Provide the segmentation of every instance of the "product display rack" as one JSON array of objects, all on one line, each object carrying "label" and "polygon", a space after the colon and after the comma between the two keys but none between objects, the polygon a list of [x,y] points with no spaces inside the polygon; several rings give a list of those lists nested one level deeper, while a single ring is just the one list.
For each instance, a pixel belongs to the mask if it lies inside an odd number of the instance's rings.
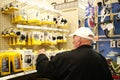
[{"label": "product display rack", "polygon": [[0,77],[0,80],[6,80],[18,77],[31,74],[34,73],[38,72],[36,70],[32,70],[30,71],[22,72],[14,74],[12,74],[2,77]]},{"label": "product display rack", "polygon": [[[96,21],[95,22],[98,29],[97,28],[97,32],[99,39],[97,40],[98,50],[99,51],[105,50],[102,52],[102,56],[103,55],[107,58],[108,58],[107,53],[108,55],[111,51],[116,52],[120,53],[119,52],[120,48],[119,46],[120,36],[119,28],[120,30],[119,25],[120,24],[118,21],[117,23],[116,16],[117,15],[120,13],[116,11],[119,10],[120,7],[118,6],[120,6],[117,0],[108,0],[109,3],[106,3],[110,5],[110,7],[111,7],[109,12],[107,13],[105,18],[103,22],[106,24],[108,24],[107,21],[111,20],[111,22],[113,25],[114,29],[109,32],[111,32],[109,37],[107,38],[104,32],[101,27],[101,22],[102,24],[101,19],[101,17],[104,15],[101,15],[101,13],[102,9],[101,11],[97,5],[97,8],[95,12],[96,14],[95,15],[95,19]],[[114,40],[115,43],[113,44],[116,46],[112,47],[111,44]],[[116,61],[116,57],[114,56],[110,58],[112,58],[112,59]]]},{"label": "product display rack", "polygon": [[[25,31],[29,30],[33,30],[31,31],[37,30],[50,31],[64,33],[68,33],[69,31],[68,29],[64,28],[60,28],[60,26],[56,26],[55,24],[51,24],[39,25],[40,26],[36,25],[32,24],[33,25],[25,24],[25,25],[21,23],[19,24],[20,23],[15,23],[15,24],[11,22],[10,23],[12,14],[5,14],[1,12],[0,17],[1,18],[0,23],[0,32],[4,31],[4,29],[9,28],[16,28],[22,30],[27,30]],[[1,76],[0,75],[0,80],[10,80],[8,79],[12,80],[10,79],[14,80],[14,79],[16,80],[18,78],[22,80],[28,80],[30,80],[25,78],[30,76],[29,75],[37,74],[36,73],[37,71],[33,69],[34,70],[29,70],[27,71],[14,73],[14,74],[12,73]],[[26,3],[28,2],[20,2],[19,0],[13,0],[14,1],[11,1],[12,2],[13,2],[17,3],[15,2],[17,1],[18,4],[20,8],[19,9],[23,8],[24,6],[24,9],[29,9],[29,8],[41,10],[42,14],[43,12],[47,12],[56,16],[56,15],[60,15],[62,13],[57,10],[54,9],[50,10],[52,9],[42,7],[42,9],[39,5],[39,7],[35,5],[32,5],[32,6],[28,4]],[[0,46],[0,50],[2,50],[7,49],[11,47],[13,48],[17,47],[21,48],[24,46],[19,45],[21,46],[12,46],[7,43],[9,43],[7,39],[2,37],[0,34],[0,43],[2,43]],[[6,6],[7,3],[11,3],[10,2],[9,0],[9,2],[6,1],[2,3],[4,3],[2,6],[0,6],[0,8],[3,8],[5,3]],[[30,48],[34,46],[26,46],[27,48],[30,47]],[[34,47],[38,47],[40,46],[36,46]],[[1,0],[0,4],[2,2]],[[13,13],[12,11],[11,13]],[[30,77],[32,77],[31,75]],[[23,79],[22,78],[23,76]]]},{"label": "product display rack", "polygon": [[35,26],[23,25],[17,25],[17,28],[20,28],[31,29],[44,30],[59,31],[62,32],[68,32],[70,31],[66,29],[54,28],[44,26],[40,27],[41,26]]}]

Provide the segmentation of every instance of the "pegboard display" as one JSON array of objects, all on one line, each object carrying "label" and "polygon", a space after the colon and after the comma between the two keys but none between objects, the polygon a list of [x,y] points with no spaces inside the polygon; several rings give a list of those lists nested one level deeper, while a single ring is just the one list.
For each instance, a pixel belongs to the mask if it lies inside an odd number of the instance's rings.
[{"label": "pegboard display", "polygon": [[[120,43],[118,46],[118,44],[120,40],[115,39],[113,40],[114,39],[111,40],[99,41],[98,44],[100,54],[102,54],[104,56],[109,58],[109,57],[113,59],[115,62],[117,58],[116,57],[118,56],[110,56],[107,54],[110,54],[110,52],[117,52],[119,56],[120,52],[119,54],[120,50],[120,45],[119,47]],[[111,42],[112,41],[114,41],[114,45],[112,47]]]},{"label": "pegboard display", "polygon": [[[120,22],[116,20],[116,16],[119,12],[118,12],[118,9],[120,9],[120,7],[119,8],[120,4],[118,3],[118,1],[115,1],[115,0],[109,0],[110,2],[108,3],[111,7],[109,7],[110,8],[110,11],[106,12],[107,14],[104,13],[104,12],[102,12],[103,8],[100,9],[100,7],[99,6],[97,11],[98,14],[97,14],[97,17],[94,18],[98,19],[98,22],[96,24],[98,26],[98,36],[99,36],[99,40],[97,42],[98,43],[98,50],[101,54],[104,55],[105,57],[109,57],[113,59],[116,60],[116,58],[117,56],[112,56],[112,57],[108,56],[108,54],[110,54],[112,51],[113,53],[118,53],[118,56],[120,54],[120,46],[119,46],[120,44],[119,44],[119,41],[120,41]],[[108,31],[108,34],[106,29],[109,29],[109,28],[106,28],[106,26],[104,26],[104,28],[103,27],[102,25],[105,25],[110,23],[110,24],[113,24],[113,28],[111,30]],[[113,34],[112,34],[112,36],[110,36],[109,37],[107,36],[109,34],[110,31],[112,31]],[[103,18],[104,17],[103,23],[102,21],[101,18]],[[105,16],[104,15],[102,15],[103,13],[105,14]],[[109,27],[112,26],[112,25],[109,25]],[[105,27],[106,29],[104,29]],[[106,34],[107,34],[107,35]]]},{"label": "pegboard display", "polygon": [[[98,35],[104,35],[104,31],[102,29],[100,25],[102,24],[99,24],[99,23],[101,19],[101,17],[98,17]],[[110,16],[107,16],[104,21],[106,21],[110,20]]]},{"label": "pegboard display", "polygon": [[0,8],[6,5],[7,4],[12,2],[16,0],[0,0]]},{"label": "pegboard display", "polygon": [[[113,15],[113,18],[112,18],[114,26],[114,35],[119,35],[120,33],[120,21],[118,21],[117,22],[116,17],[119,12],[117,11],[120,10],[120,4],[118,2],[110,4],[112,5],[112,11],[111,9],[112,13],[109,13],[104,20],[104,22],[107,21],[109,21],[111,16],[109,15]],[[101,9],[100,11],[98,7],[98,16],[99,14],[98,21],[98,26],[99,30],[98,28],[99,32],[98,31],[99,35],[104,35],[103,29],[102,31],[100,24],[101,26],[100,22],[101,23],[100,19],[101,21],[101,16],[100,15]]]},{"label": "pegboard display", "polygon": [[[99,39],[98,38],[97,44],[98,52],[100,52],[103,56],[108,57],[107,55],[111,52],[114,52],[112,53],[117,52],[119,56],[120,54],[120,21],[117,21],[116,19],[116,15],[119,13],[120,13],[120,12],[118,12],[120,10],[120,6],[119,8],[120,4],[119,5],[118,0],[106,0],[109,1],[107,4],[109,7],[106,8],[109,8],[108,11],[104,12],[103,8],[104,10],[105,9],[104,7],[107,7],[102,4],[101,7],[97,5],[94,9],[97,8],[95,11],[95,13],[98,13],[94,15],[96,16],[94,16],[97,21],[96,20],[95,25],[97,26],[97,30],[99,31],[97,31]],[[89,27],[87,19],[85,21],[85,26]],[[107,32],[106,28],[107,29],[110,29],[110,26],[114,27],[113,28]],[[116,60],[116,57],[115,56],[111,58],[115,59],[113,60]],[[105,25],[110,24],[108,23],[112,24],[108,26],[108,27]],[[113,44],[110,43],[114,42],[113,43]],[[100,2],[102,3],[104,2]],[[111,31],[111,35],[110,33]]]},{"label": "pegboard display", "polygon": [[118,3],[112,3],[112,7],[113,5],[112,9],[112,13],[118,13],[118,11],[120,8],[120,4]]},{"label": "pegboard display", "polygon": [[[8,29],[7,30],[6,32],[13,31],[13,29],[11,31],[10,28],[15,28],[16,28],[22,31],[26,30],[25,31],[31,30],[28,28],[29,29],[18,28],[17,26],[18,24],[23,24],[24,22],[22,23],[21,18],[22,17],[23,19],[23,15],[21,14],[19,19],[17,15],[17,18],[14,17],[14,20],[17,21],[13,23],[12,21],[13,19],[13,15],[14,15],[16,14],[11,14],[13,12],[13,9],[11,13],[11,8],[12,7],[7,6],[10,8],[7,8],[8,10],[3,9],[7,7],[4,7],[12,2],[16,1],[14,0],[9,1],[7,0],[3,0],[5,1],[1,1],[0,4],[3,4],[1,5],[0,6],[0,10],[2,7],[2,10],[0,14],[0,21],[1,19],[0,24],[0,32],[1,34],[4,30]],[[10,39],[14,36],[11,37],[9,33],[8,33],[9,35],[8,35],[9,37],[5,38],[7,37],[2,37],[1,35],[0,40],[0,45],[1,43],[0,48],[0,50],[8,49],[9,48],[14,48],[12,49],[19,48],[24,48],[28,49],[29,48],[34,50],[39,48],[43,45],[36,46],[36,45],[29,46],[25,44],[24,47],[22,44],[22,46],[18,44],[12,45],[9,44],[12,42],[14,43],[15,41],[16,40],[16,44],[17,43],[17,39],[16,38],[15,40],[15,35],[14,37],[14,41]],[[66,26],[67,26],[67,24],[65,25],[64,23],[64,26],[60,27],[62,25],[60,24],[57,23],[57,26],[56,26],[54,21],[54,24],[46,23],[46,25],[44,21],[40,21],[43,22],[44,22],[44,24],[42,23],[43,24],[38,26],[41,27],[49,27],[58,28],[58,26],[60,30],[60,28],[62,29],[62,33],[64,30],[61,28],[63,27],[64,29],[65,27]],[[34,27],[38,24],[35,24],[31,22],[31,24],[27,22],[30,22],[30,19],[32,22],[31,18],[29,19],[28,20],[29,16],[27,14],[26,18],[27,18],[24,25],[30,25],[28,26],[33,25],[34,25]],[[59,15],[58,12],[55,12],[56,10],[52,12],[53,15],[48,15],[51,16],[50,20],[51,19],[52,21],[55,17]],[[18,1],[19,5],[17,6],[21,5],[20,6],[22,5],[21,1],[20,4]],[[47,14],[47,10],[46,13],[46,15],[47,17],[49,12]],[[58,44],[57,46],[55,45],[56,48],[58,48]],[[28,6],[30,5],[26,4],[24,5]],[[42,20],[42,17],[38,17]],[[44,31],[49,31],[45,29],[44,29]],[[43,16],[42,14],[38,16]],[[19,12],[21,8],[20,8],[18,12],[21,13]],[[30,13],[31,15],[32,10]],[[63,19],[62,17],[59,18]],[[32,8],[34,8],[33,5]],[[37,10],[39,8],[38,6]],[[41,31],[41,29],[38,30]],[[45,18],[45,13],[44,16]],[[50,22],[49,19],[48,21]],[[10,13],[9,15],[8,13]],[[66,22],[67,23],[67,19]],[[57,31],[59,32],[61,31]],[[44,25],[46,26],[43,26]]]},{"label": "pegboard display", "polygon": [[[10,15],[5,15],[0,12],[0,35],[1,33],[5,28],[14,27],[16,26],[11,23]],[[9,48],[8,41],[7,39],[3,38],[0,36],[0,50],[8,49]],[[7,4],[15,0],[0,0],[0,9]]]}]

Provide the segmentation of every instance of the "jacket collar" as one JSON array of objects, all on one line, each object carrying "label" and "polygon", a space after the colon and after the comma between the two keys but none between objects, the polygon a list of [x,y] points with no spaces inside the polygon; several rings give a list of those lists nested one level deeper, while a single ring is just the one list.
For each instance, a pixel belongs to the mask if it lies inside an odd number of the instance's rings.
[{"label": "jacket collar", "polygon": [[76,49],[85,48],[92,48],[92,46],[88,45],[83,45],[79,47]]}]

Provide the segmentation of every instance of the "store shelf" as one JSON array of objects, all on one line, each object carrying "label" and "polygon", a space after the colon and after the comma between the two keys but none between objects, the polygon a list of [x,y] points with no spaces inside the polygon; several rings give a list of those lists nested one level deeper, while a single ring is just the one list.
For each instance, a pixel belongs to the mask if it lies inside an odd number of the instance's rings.
[{"label": "store shelf", "polygon": [[100,39],[97,41],[110,41],[114,40],[115,41],[120,40],[120,39]]},{"label": "store shelf", "polygon": [[18,77],[30,74],[38,72],[35,70],[31,70],[33,71],[28,71],[19,73],[8,75],[9,76],[0,77],[0,80],[6,80]]},{"label": "store shelf", "polygon": [[[12,0],[7,3],[9,4],[4,5],[0,5],[0,7],[4,8],[4,7],[9,5],[10,3],[17,4],[18,5],[18,9],[16,10],[15,11],[16,11],[20,9],[23,9],[27,11],[32,9],[39,10],[41,12],[45,12],[50,13],[56,15],[54,14],[60,15],[63,13],[59,10],[54,9],[54,6],[53,6],[49,4],[44,1],[34,0]],[[10,13],[15,12],[13,10],[9,10],[9,7],[7,11],[7,9],[4,11],[1,12],[4,14],[12,14]],[[43,4],[43,2],[44,2],[44,3]]]},{"label": "store shelf", "polygon": [[100,35],[99,38],[101,38],[97,41],[106,41],[117,40],[115,41],[120,40],[119,38],[116,37],[120,37],[120,35],[114,35],[114,37],[108,38],[107,39],[105,35]]},{"label": "store shelf", "polygon": [[47,12],[52,13],[61,14],[62,12],[58,10],[54,9],[54,7],[50,5],[39,2],[41,1],[38,1],[34,0],[36,1],[23,0],[15,0],[15,2],[17,2],[22,9],[30,10],[31,9],[36,9],[41,11],[42,12]]},{"label": "store shelf", "polygon": [[69,32],[69,30],[65,29],[53,28],[48,27],[44,26],[35,26],[23,25],[17,25],[17,28],[24,28],[29,29],[33,29],[46,30],[56,31],[65,32]]},{"label": "store shelf", "polygon": [[76,1],[72,1],[68,2],[55,5],[55,9],[59,10],[64,9],[70,9],[76,7],[77,9],[78,5],[78,1],[74,0]]},{"label": "store shelf", "polygon": [[[110,14],[106,14],[106,16],[110,16]],[[98,15],[98,17],[102,17],[102,15]]]},{"label": "store shelf", "polygon": [[[104,35],[99,35],[99,38],[106,38],[106,36]],[[113,35],[115,36],[111,38],[117,37],[120,37],[120,35]]]},{"label": "store shelf", "polygon": [[[109,16],[112,15],[114,16],[120,13],[109,13],[111,14],[107,14],[106,16]],[[103,15],[98,15],[98,17],[101,17]]]}]

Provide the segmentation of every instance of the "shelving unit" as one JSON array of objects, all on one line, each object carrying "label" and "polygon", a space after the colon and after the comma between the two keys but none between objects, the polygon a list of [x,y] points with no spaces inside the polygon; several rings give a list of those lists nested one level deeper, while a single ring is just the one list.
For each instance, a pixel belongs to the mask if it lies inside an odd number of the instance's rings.
[{"label": "shelving unit", "polygon": [[31,74],[34,73],[38,72],[36,70],[32,70],[32,71],[20,72],[21,73],[12,74],[2,77],[0,77],[0,80],[6,80],[18,77]]},{"label": "shelving unit", "polygon": [[[116,15],[119,13],[111,13],[111,15],[115,16]],[[110,16],[110,14],[105,15],[108,16]],[[98,17],[101,17],[101,15],[98,15]]]},{"label": "shelving unit", "polygon": [[[56,32],[64,34],[69,32],[69,28],[67,30],[67,28],[65,29],[64,27],[60,28],[62,27],[57,28],[57,26],[54,27],[53,25],[49,27],[49,25],[41,26],[40,24],[40,26],[32,24],[28,25],[22,25],[16,24],[18,25],[14,24],[13,24],[9,21],[11,21],[10,19],[10,15],[7,15],[0,13],[0,32],[1,32],[6,28],[13,28],[18,29],[22,31],[22,30],[24,31],[25,30],[26,32],[29,31],[27,32],[32,31],[42,31],[47,32],[48,29],[48,32]],[[73,28],[70,28],[71,30],[70,29],[71,34],[73,30],[74,31],[77,27],[77,22],[78,18],[77,20],[78,15],[75,14],[78,14],[77,8],[76,8],[72,10],[66,11],[67,10],[63,10],[65,11],[63,15],[64,16],[70,21],[70,24],[69,25]],[[0,35],[0,41],[2,44],[0,45],[0,49],[2,50],[6,49],[13,48],[15,49],[16,47],[22,49],[23,49],[23,47],[30,49],[32,48],[33,50],[38,49],[42,48],[41,47],[41,45],[39,46],[40,45],[26,46],[28,45],[22,46],[18,45],[16,46],[12,46],[8,44],[8,40],[6,38],[2,38]],[[34,75],[31,73],[36,73],[36,69],[35,71],[22,72],[15,74],[10,74],[3,77],[1,75],[0,80],[14,79],[12,80],[14,80],[15,77],[15,80],[17,79],[24,80],[31,80],[29,79],[21,79],[25,76],[26,77],[30,77],[28,76],[32,77],[29,75]],[[57,10],[54,10],[40,7],[34,5],[30,6],[31,5],[26,6],[26,3],[19,2],[21,3],[19,3],[20,5],[21,7],[22,5],[21,9],[23,6],[24,10],[26,7],[27,9],[32,8],[38,9],[39,8],[39,10],[42,10],[42,12],[46,12],[46,11],[52,14],[52,13],[56,15],[58,15],[62,13]],[[48,48],[56,49],[57,46],[57,48],[61,49],[64,48],[62,49],[68,48],[66,49],[71,48],[72,48],[71,42],[72,38],[67,37],[68,39],[68,43],[64,43],[62,44],[60,43],[56,46],[55,44],[55,47],[50,45],[50,46],[47,45]],[[6,4],[15,0],[11,0],[12,1],[8,0],[7,1],[5,0],[1,1],[0,2],[1,5],[2,3],[1,7],[3,7],[2,5],[4,4]],[[30,1],[28,0],[22,0],[23,1]],[[70,12],[72,14],[67,14]],[[16,0],[16,1],[19,1],[20,1],[20,0]],[[35,1],[37,0],[32,0]],[[47,10],[44,10],[45,9]],[[43,46],[44,48],[44,45]]]},{"label": "shelving unit", "polygon": [[[109,0],[105,3],[110,4],[111,8],[109,13],[108,14],[104,14],[106,15],[104,21],[104,22],[108,20],[108,21],[111,20],[113,21],[111,22],[114,26],[114,16],[118,14],[119,13],[114,13],[112,12],[113,8],[114,7],[116,7],[111,4],[116,3],[118,3],[118,1],[114,0]],[[98,26],[98,36],[100,37],[104,35],[105,35],[101,28],[100,29],[100,24],[103,22],[100,21],[102,16],[100,13],[102,10],[99,10],[99,6],[98,9],[94,12],[96,13],[95,16],[96,23],[95,21],[97,28]],[[117,35],[118,38],[118,34],[115,34],[114,33],[114,29],[112,32],[112,36],[113,38],[113,34],[115,38],[116,36]],[[115,29],[115,26],[114,27]]]},{"label": "shelving unit", "polygon": [[[101,26],[102,21],[101,23],[101,17],[102,17],[100,13],[101,9],[100,11],[99,7],[96,8],[99,8],[95,11],[96,15],[95,13],[95,19],[96,21],[95,22],[98,29],[97,28],[98,32],[98,36],[99,38],[97,42],[98,50],[99,51],[103,50],[105,51],[101,53],[104,57],[108,57],[109,56],[105,56],[111,51],[120,52],[120,49],[117,44],[118,44],[118,42],[120,39],[120,34],[119,30],[120,28],[118,27],[119,25],[118,21],[117,23],[116,20],[115,16],[119,14],[117,11],[118,8],[116,7],[119,7],[119,4],[117,0],[109,0],[109,1],[108,5],[109,3],[111,7],[110,12],[110,14],[108,11],[108,15],[107,13],[103,22],[105,22],[105,24],[109,24],[108,23],[107,21],[112,20],[111,23],[112,23],[114,27],[113,30],[111,30],[112,35],[108,34],[111,36],[107,37],[106,36],[106,35],[104,31]],[[116,46],[112,47],[111,46],[111,41],[115,41],[114,45]],[[115,60],[114,57],[113,60]]]},{"label": "shelving unit", "polygon": [[[46,5],[43,3],[40,4],[40,1],[36,1],[38,0],[34,1],[22,0],[12,0],[10,1],[9,2],[9,3],[13,3],[17,4],[19,9],[27,9],[25,10],[35,9],[40,10],[42,12],[47,12],[57,14],[61,14],[62,12],[58,10],[54,9],[54,7],[50,5]],[[2,5],[1,7],[3,7]],[[6,3],[6,5],[7,5],[7,4]],[[5,6],[5,5],[4,4],[4,6]]]},{"label": "shelving unit", "polygon": [[68,32],[70,31],[66,29],[54,28],[43,26],[35,26],[23,25],[17,25],[17,28],[19,28],[32,29],[42,30],[46,30],[50,31],[48,30],[53,31],[57,31],[64,32]]},{"label": "shelving unit", "polygon": [[[69,31],[68,29],[64,29],[55,27],[51,27],[51,25],[54,26],[55,24],[48,24],[48,25],[46,24],[42,26],[41,25],[39,26],[32,24],[34,25],[25,25],[14,23],[16,24],[11,23],[10,20],[11,17],[9,17],[13,14],[9,14],[5,15],[5,14],[1,12],[0,15],[0,31],[1,33],[4,29],[9,28],[15,28],[28,30],[30,29],[34,31],[36,30],[53,31],[63,33],[68,33]],[[50,6],[46,6],[45,4],[39,4],[39,2],[34,4],[34,0],[33,0],[33,4],[31,1],[25,0],[13,0],[8,2],[6,1],[0,1],[0,4],[4,4],[6,6],[8,4],[12,2],[16,3],[19,7],[18,9],[21,10],[19,9],[24,9],[28,11],[29,9],[33,9],[38,10],[42,13],[46,12],[56,16],[61,15],[62,12],[58,10],[57,10]],[[0,79],[1,80],[6,80],[15,78],[19,78],[20,77],[29,75],[37,72],[37,71],[33,69],[34,70],[28,71],[20,72],[13,74],[12,73],[8,75],[1,76]],[[0,46],[0,50],[5,50],[11,48],[15,49],[16,46],[13,46],[9,45],[9,43],[8,39],[2,38],[1,34],[0,37],[0,41],[1,45]],[[39,49],[41,45],[39,46],[26,46],[25,44],[26,48],[28,48],[28,47],[33,49],[39,47]],[[25,46],[18,46],[16,47],[22,48]],[[0,5],[0,8],[5,7],[1,5]],[[11,12],[12,13],[15,11]],[[48,26],[50,25],[50,27]],[[56,45],[55,46],[56,48]]]},{"label": "shelving unit", "polygon": [[120,39],[99,39],[99,41],[107,41],[116,40],[114,41],[120,40]]},{"label": "shelving unit", "polygon": [[[104,37],[105,38],[107,36],[103,35],[98,36],[101,38]],[[114,35],[114,37],[120,37],[120,35]]]}]

